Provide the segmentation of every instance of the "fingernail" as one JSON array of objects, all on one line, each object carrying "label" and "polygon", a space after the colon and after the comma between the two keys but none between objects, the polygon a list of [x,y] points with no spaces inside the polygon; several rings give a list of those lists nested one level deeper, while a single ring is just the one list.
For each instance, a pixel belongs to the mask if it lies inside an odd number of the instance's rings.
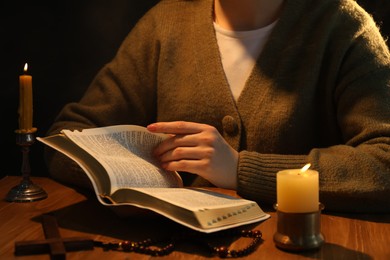
[{"label": "fingernail", "polygon": [[149,125],[148,124],[147,129],[150,131],[156,131],[156,126],[154,123]]}]

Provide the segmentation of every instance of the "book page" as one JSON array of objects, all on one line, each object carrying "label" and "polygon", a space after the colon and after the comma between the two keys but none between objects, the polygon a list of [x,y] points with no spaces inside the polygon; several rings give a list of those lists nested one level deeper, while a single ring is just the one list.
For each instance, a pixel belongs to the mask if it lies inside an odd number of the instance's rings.
[{"label": "book page", "polygon": [[249,202],[247,200],[226,195],[208,190],[197,188],[179,188],[175,189],[155,188],[151,188],[132,188],[134,189],[153,196],[168,202],[177,206],[185,208],[194,211],[216,208],[221,208],[241,205],[245,205]]},{"label": "book page", "polygon": [[204,232],[213,232],[246,224],[254,223],[271,217],[261,209],[256,202],[200,188],[133,188],[131,189],[122,189],[111,195],[114,203],[113,206],[128,205],[133,205],[152,210],[175,221],[196,230]]},{"label": "book page", "polygon": [[59,151],[73,160],[82,168],[89,178],[97,194],[110,194],[110,190],[111,190],[109,177],[106,171],[98,161],[92,156],[70,140],[62,134],[58,134],[45,137],[37,137],[37,140]]},{"label": "book page", "polygon": [[120,125],[115,126],[87,129],[80,131],[63,130],[62,132],[70,139],[98,160],[107,171],[111,184],[111,193],[115,192],[117,189],[133,187],[182,187],[182,181],[179,175],[175,172],[165,171],[158,166],[157,162],[151,154],[153,148],[159,143],[169,136],[166,135],[150,133],[146,128],[138,126],[128,126]]}]

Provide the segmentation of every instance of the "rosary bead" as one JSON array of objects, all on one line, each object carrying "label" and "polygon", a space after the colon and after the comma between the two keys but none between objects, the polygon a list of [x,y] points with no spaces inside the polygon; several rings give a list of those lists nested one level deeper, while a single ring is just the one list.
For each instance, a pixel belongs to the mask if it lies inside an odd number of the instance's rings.
[{"label": "rosary bead", "polygon": [[138,252],[143,253],[145,251],[145,247],[141,245],[136,249],[137,251]]},{"label": "rosary bead", "polygon": [[262,234],[260,230],[254,230],[253,233],[254,237],[259,238],[263,237],[262,236]]},{"label": "rosary bead", "polygon": [[230,253],[231,257],[236,258],[234,257],[239,257],[239,252],[238,254],[237,250],[231,250]]},{"label": "rosary bead", "polygon": [[250,230],[242,230],[241,233],[242,236],[247,237],[251,235],[252,233],[252,231]]},{"label": "rosary bead", "polygon": [[122,248],[123,251],[130,252],[135,250],[133,249],[137,247],[137,243],[135,243],[128,241],[124,241],[120,243],[119,242],[119,247]]},{"label": "rosary bead", "polygon": [[219,256],[222,258],[226,258],[228,256],[229,252],[228,248],[224,246],[221,246],[216,248],[216,252],[218,255]]},{"label": "rosary bead", "polygon": [[153,243],[152,239],[147,239],[141,242],[143,243],[141,244],[145,245],[149,245]]}]

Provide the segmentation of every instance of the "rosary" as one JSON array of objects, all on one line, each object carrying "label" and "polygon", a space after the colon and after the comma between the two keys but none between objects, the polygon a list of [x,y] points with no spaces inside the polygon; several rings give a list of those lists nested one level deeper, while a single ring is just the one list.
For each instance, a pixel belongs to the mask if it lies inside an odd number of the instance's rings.
[{"label": "rosary", "polygon": [[[175,250],[175,244],[187,241],[195,242],[206,247],[212,256],[217,256],[221,258],[234,258],[246,256],[254,252],[262,241],[262,234],[260,230],[231,229],[210,234],[194,233],[183,234],[167,239],[147,239],[137,242],[130,241],[112,242],[103,242],[81,237],[65,238],[61,238],[55,217],[48,215],[42,215],[42,225],[46,239],[26,241],[19,241],[15,242],[15,256],[26,255],[50,253],[51,257],[55,257],[64,258],[67,251],[92,250],[96,247],[101,248],[106,251],[113,251],[132,252],[154,256],[163,256],[168,255]],[[226,246],[216,246],[208,242],[211,238],[219,238],[217,237],[248,238],[252,240],[243,249],[230,249]]]},{"label": "rosary", "polygon": [[[140,242],[123,241],[116,243],[105,243],[98,241],[94,241],[94,246],[103,248],[105,250],[114,250],[126,252],[135,252],[155,256],[161,256],[168,255],[175,250],[175,242],[186,241],[194,241],[200,244],[205,244],[212,256],[218,256],[221,258],[232,258],[241,257],[252,254],[262,241],[262,233],[258,230],[235,230],[222,231],[221,233],[204,235],[202,234],[183,235],[178,237],[170,238],[168,241],[147,239]],[[231,250],[225,246],[214,246],[210,243],[203,240],[213,237],[226,237],[226,236],[250,238],[251,242],[245,248],[237,250]],[[157,246],[161,244],[163,246]]]}]

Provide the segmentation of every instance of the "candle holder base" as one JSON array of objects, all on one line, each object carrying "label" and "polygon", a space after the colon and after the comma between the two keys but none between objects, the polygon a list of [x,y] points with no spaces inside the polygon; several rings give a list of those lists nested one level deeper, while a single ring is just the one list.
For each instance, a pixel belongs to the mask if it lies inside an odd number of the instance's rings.
[{"label": "candle holder base", "polygon": [[[315,212],[303,213],[288,213],[277,210],[277,231],[274,235],[273,239],[277,247],[283,250],[290,251],[303,251],[319,249],[324,242],[324,238],[320,231],[320,219],[321,211],[324,207],[322,203],[319,206],[319,210]],[[277,208],[277,205],[274,207]]]},{"label": "candle holder base", "polygon": [[30,202],[44,199],[48,196],[46,192],[39,186],[33,183],[30,179],[31,170],[30,167],[29,158],[30,146],[35,142],[35,138],[34,134],[37,129],[35,128],[25,130],[16,130],[16,142],[21,148],[22,153],[23,157],[21,170],[22,174],[22,181],[16,186],[11,189],[6,196],[6,200],[10,202]]},{"label": "candle holder base", "polygon": [[22,180],[20,184],[14,187],[9,191],[7,195],[6,200],[10,202],[31,202],[44,199],[48,196],[46,192],[39,186],[33,183],[29,180]]}]

